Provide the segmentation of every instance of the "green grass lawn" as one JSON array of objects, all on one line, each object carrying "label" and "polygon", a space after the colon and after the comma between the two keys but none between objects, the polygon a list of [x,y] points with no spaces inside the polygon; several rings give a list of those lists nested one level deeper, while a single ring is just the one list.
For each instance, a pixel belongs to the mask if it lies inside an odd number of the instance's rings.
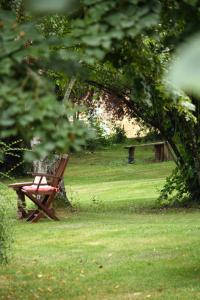
[{"label": "green grass lawn", "polygon": [[[0,299],[81,299],[95,300],[118,299],[200,299],[200,213],[198,209],[162,210],[157,207],[156,200],[159,190],[163,185],[166,177],[174,167],[173,162],[153,163],[151,149],[138,150],[136,164],[127,166],[126,153],[122,146],[112,150],[101,151],[72,157],[70,161],[65,180],[67,189],[75,209],[74,213],[63,209],[58,210],[61,221],[55,222],[46,219],[36,224],[29,224],[15,220],[16,229],[14,254],[10,265],[0,268]],[[13,206],[15,202],[15,196],[12,191],[8,191],[13,200]]]}]

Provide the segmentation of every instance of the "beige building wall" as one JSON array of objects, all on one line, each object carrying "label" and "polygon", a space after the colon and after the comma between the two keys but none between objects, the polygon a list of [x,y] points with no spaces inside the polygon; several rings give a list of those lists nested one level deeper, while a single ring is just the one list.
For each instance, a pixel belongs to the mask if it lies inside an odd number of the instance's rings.
[{"label": "beige building wall", "polygon": [[[113,123],[110,116],[105,110],[103,106],[100,106],[96,112],[96,116],[97,116],[104,129],[107,134],[111,134],[113,131],[113,126],[116,125],[121,127],[125,130],[127,138],[132,138],[137,137],[139,130],[140,132],[140,136],[144,136],[148,133],[145,131],[141,131],[141,127],[139,125],[136,120],[130,120],[127,118],[122,119],[124,120],[116,121],[113,125]],[[79,119],[86,120],[86,117],[83,113]]]},{"label": "beige building wall", "polygon": [[[124,127],[124,129],[128,138],[132,138],[136,137],[139,130],[140,130],[140,126],[138,124],[135,120],[131,121],[126,118],[124,118],[120,123],[119,121],[119,125],[123,127]],[[144,135],[143,132],[142,135]]]},{"label": "beige building wall", "polygon": [[[127,118],[122,119],[124,120],[116,121],[116,125],[124,128],[126,135],[128,138],[132,138],[137,137],[137,135],[141,128],[135,119],[131,120],[130,120]],[[104,124],[107,129],[108,133],[111,133],[113,128],[113,123],[109,120],[111,119],[108,113],[101,107],[100,110],[99,116],[102,123],[103,124]],[[146,131],[141,131],[140,134],[140,136],[142,136],[146,135]]]}]

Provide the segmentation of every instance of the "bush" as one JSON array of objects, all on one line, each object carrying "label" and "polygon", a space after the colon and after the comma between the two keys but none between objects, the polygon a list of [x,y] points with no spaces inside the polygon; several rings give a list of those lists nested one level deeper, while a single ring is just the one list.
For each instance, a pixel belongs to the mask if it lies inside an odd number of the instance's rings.
[{"label": "bush", "polygon": [[157,201],[160,206],[165,207],[176,207],[185,206],[192,203],[192,197],[187,188],[187,184],[186,181],[187,175],[182,168],[182,171],[180,168],[176,167],[170,176],[166,178],[166,181],[163,187],[160,192],[160,195]]},{"label": "bush", "polygon": [[118,126],[114,126],[114,134],[112,136],[112,142],[116,144],[121,144],[125,142],[127,138],[126,135],[126,131],[125,133],[124,127]]},{"label": "bush", "polygon": [[126,135],[124,128],[120,126],[114,126],[113,129],[113,133],[109,135],[106,132],[103,125],[104,124],[97,120],[94,120],[91,125],[94,130],[95,134],[95,136],[91,139],[87,141],[87,149],[91,151],[98,150],[96,149],[100,149],[103,147],[108,147],[112,145],[113,144],[121,144],[125,142],[127,138]]},{"label": "bush", "polygon": [[93,151],[101,148],[102,147],[108,146],[110,145],[110,141],[109,136],[107,136],[105,131],[101,123],[98,119],[94,119],[91,123],[91,126],[94,131],[94,137],[92,138],[87,140],[87,144],[86,146],[87,150]]},{"label": "bush", "polygon": [[[11,247],[13,240],[13,223],[11,218],[12,216],[12,204],[9,196],[12,191],[7,192],[7,188],[4,184],[0,183],[0,264],[4,264],[9,262],[11,251]],[[10,143],[5,143],[5,141],[0,140],[0,165],[3,169],[0,169],[0,177],[3,177],[11,179],[10,174],[16,167],[20,165],[20,163],[14,165],[9,165],[9,169],[6,169],[6,171],[2,172],[7,166],[7,163],[5,162],[5,158],[8,154],[12,158],[20,158],[21,151],[25,150],[19,147],[20,140],[13,141]]]},{"label": "bush", "polygon": [[147,134],[147,135],[143,137],[143,141],[146,142],[154,142],[158,141],[163,140],[162,136],[161,135],[158,131],[159,130],[154,129],[150,129],[150,130]]},{"label": "bush", "polygon": [[11,255],[11,248],[13,241],[13,222],[11,218],[12,214],[11,203],[10,203],[8,195],[5,190],[5,187],[2,183],[0,186],[0,264],[5,264],[9,262]]}]

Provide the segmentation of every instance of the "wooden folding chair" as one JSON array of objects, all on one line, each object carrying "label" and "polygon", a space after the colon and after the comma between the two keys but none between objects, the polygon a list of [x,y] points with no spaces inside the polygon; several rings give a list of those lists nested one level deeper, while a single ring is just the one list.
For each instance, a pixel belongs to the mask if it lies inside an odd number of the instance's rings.
[{"label": "wooden folding chair", "polygon": [[[60,220],[56,216],[53,209],[52,205],[55,197],[59,190],[59,186],[69,159],[69,155],[63,155],[61,159],[58,161],[56,170],[54,174],[38,173],[30,173],[34,176],[37,176],[39,179],[37,184],[33,182],[23,183],[18,183],[10,184],[9,187],[13,188],[17,192],[18,196],[18,210],[20,209],[22,213],[22,218],[24,217],[28,218],[26,220],[32,223],[37,222],[42,217],[46,216],[54,220]],[[37,209],[31,211],[26,215],[25,199],[26,195],[30,200],[36,204]],[[42,183],[44,178],[50,178],[47,184]],[[21,207],[19,203],[21,199]]]}]

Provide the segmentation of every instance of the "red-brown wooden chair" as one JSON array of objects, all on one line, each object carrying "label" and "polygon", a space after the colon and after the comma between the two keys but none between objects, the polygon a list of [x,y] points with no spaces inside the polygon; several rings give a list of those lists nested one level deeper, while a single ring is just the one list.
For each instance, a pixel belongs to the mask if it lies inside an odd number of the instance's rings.
[{"label": "red-brown wooden chair", "polygon": [[[21,199],[21,208],[18,203],[18,209],[20,209],[22,214],[22,218],[24,217],[28,218],[26,220],[32,223],[37,222],[42,217],[46,216],[54,220],[60,220],[56,216],[52,207],[52,205],[56,195],[59,191],[59,186],[69,159],[69,155],[63,155],[61,159],[58,160],[57,166],[56,170],[54,174],[38,173],[30,173],[34,176],[38,176],[39,180],[37,184],[33,182],[22,183],[18,183],[10,184],[9,187],[13,188],[17,192],[19,201]],[[36,204],[37,209],[30,211],[27,215],[25,208],[25,196],[27,196],[30,200]],[[47,184],[44,185],[42,182],[45,177],[50,179]]]}]

